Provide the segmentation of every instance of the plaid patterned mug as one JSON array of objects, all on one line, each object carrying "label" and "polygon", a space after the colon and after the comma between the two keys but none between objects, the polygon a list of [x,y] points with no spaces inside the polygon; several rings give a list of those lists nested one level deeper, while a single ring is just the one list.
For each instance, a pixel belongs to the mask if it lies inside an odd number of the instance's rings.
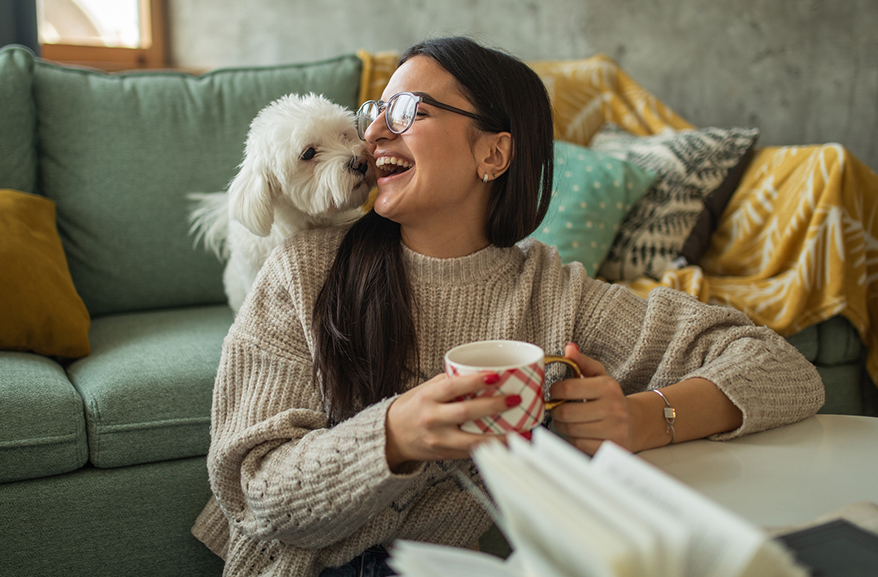
[{"label": "plaid patterned mug", "polygon": [[547,356],[539,346],[527,342],[503,340],[470,342],[449,350],[445,356],[445,372],[448,377],[487,372],[497,373],[500,378],[499,382],[480,391],[470,397],[519,394],[523,399],[520,404],[499,414],[463,423],[460,428],[466,432],[500,434],[529,431],[542,423],[546,408],[552,409],[563,401],[545,400],[544,388],[546,364],[557,362],[565,363],[572,368],[577,377],[581,376],[579,368],[572,360],[557,356]]}]

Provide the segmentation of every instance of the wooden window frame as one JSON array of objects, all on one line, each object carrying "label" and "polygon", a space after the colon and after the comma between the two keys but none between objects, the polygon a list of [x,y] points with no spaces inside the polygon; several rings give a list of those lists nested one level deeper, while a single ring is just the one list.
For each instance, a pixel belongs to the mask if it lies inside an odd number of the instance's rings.
[{"label": "wooden window frame", "polygon": [[40,48],[42,58],[60,63],[91,67],[111,71],[163,68],[167,66],[166,49],[164,0],[139,0],[144,23],[144,32],[148,33],[151,40],[150,46],[146,48],[129,48],[94,46],[71,44],[55,44],[41,43]]}]

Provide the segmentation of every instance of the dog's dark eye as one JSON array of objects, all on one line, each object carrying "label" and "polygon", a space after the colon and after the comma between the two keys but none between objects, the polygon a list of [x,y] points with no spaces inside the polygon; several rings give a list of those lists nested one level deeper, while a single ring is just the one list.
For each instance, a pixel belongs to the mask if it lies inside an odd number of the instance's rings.
[{"label": "dog's dark eye", "polygon": [[316,151],[313,147],[309,147],[301,156],[302,160],[307,160],[305,161],[311,160],[315,157],[316,153]]}]

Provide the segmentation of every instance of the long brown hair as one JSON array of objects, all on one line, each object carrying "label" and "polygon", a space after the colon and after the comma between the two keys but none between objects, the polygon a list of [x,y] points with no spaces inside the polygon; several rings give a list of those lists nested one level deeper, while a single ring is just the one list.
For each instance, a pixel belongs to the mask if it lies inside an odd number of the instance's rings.
[{"label": "long brown hair", "polygon": [[[352,226],[342,241],[324,285],[315,302],[313,328],[315,347],[313,374],[316,383],[321,378],[332,425],[354,415],[361,408],[405,390],[408,383],[420,373],[415,324],[415,307],[406,275],[399,225],[371,211]],[[465,37],[429,39],[406,50],[398,64],[420,55],[432,58],[454,77],[480,119],[473,121],[476,129],[489,133],[510,132],[513,137],[513,157],[508,170],[492,182],[486,237],[494,246],[509,247],[533,232],[545,216],[550,201],[553,172],[553,125],[548,95],[539,77],[525,64],[508,54],[484,47]]]}]

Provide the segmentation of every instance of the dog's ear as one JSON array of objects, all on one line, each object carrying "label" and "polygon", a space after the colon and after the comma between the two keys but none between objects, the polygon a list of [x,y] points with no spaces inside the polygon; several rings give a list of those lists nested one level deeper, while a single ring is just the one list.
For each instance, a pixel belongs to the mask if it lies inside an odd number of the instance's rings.
[{"label": "dog's ear", "polygon": [[272,183],[269,171],[261,169],[251,158],[245,158],[238,174],[231,183],[228,191],[229,199],[229,213],[231,217],[241,223],[255,235],[266,237],[270,232],[274,217],[272,206],[272,190],[277,187],[277,183]]}]

